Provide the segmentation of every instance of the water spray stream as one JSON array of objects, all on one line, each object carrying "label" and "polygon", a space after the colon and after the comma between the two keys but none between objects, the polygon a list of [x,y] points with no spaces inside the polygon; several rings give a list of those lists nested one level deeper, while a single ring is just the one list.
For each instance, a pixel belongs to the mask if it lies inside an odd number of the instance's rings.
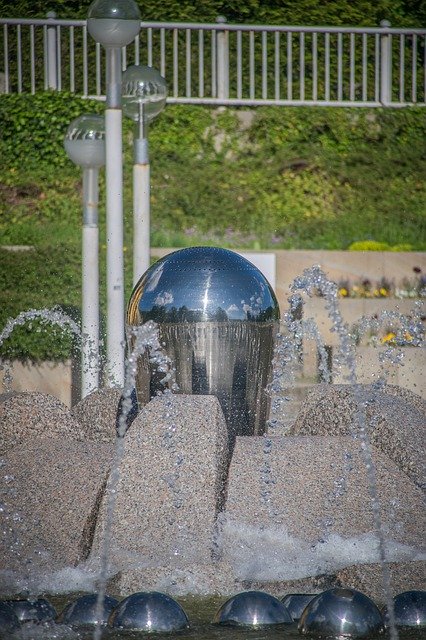
[{"label": "water spray stream", "polygon": [[[110,476],[107,487],[106,502],[106,520],[101,544],[100,561],[100,568],[96,618],[100,621],[108,577],[108,561],[110,550],[111,536],[116,500],[120,478],[120,468],[124,452],[124,440],[127,427],[127,418],[132,409],[132,395],[135,385],[138,358],[148,349],[150,356],[150,362],[154,364],[159,372],[165,373],[161,383],[165,385],[169,383],[173,384],[173,371],[170,366],[170,359],[163,353],[158,336],[158,330],[155,323],[150,321],[141,326],[130,328],[128,334],[129,341],[132,345],[132,350],[126,361],[126,372],[120,414],[118,418],[117,434]],[[95,626],[93,640],[100,640],[102,636],[102,626],[99,624]]]},{"label": "water spray stream", "polygon": [[337,285],[329,280],[324,273],[317,265],[304,271],[302,276],[296,278],[292,286],[293,291],[303,291],[309,296],[319,292],[325,298],[326,306],[334,330],[337,334],[339,339],[339,348],[336,361],[346,366],[348,370],[346,379],[353,387],[355,391],[357,424],[358,430],[353,429],[353,436],[360,438],[362,452],[366,469],[374,521],[375,533],[378,539],[379,557],[382,573],[382,577],[389,619],[390,636],[391,640],[398,640],[398,634],[395,623],[391,590],[390,575],[386,560],[386,547],[380,513],[380,502],[377,493],[376,473],[372,455],[372,451],[365,411],[360,400],[356,398],[357,381],[356,372],[355,346],[350,333],[349,328],[343,320],[337,301]]}]

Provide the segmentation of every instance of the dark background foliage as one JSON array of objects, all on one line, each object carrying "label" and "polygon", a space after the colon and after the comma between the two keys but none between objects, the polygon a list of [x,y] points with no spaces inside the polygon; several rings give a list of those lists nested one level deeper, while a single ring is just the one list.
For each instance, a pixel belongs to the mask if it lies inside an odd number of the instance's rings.
[{"label": "dark background foliage", "polygon": [[[322,2],[315,0],[251,0],[244,2],[240,0],[205,0],[196,3],[191,0],[145,0],[139,3],[142,20],[171,21],[213,22],[219,14],[225,16],[229,22],[262,24],[313,25],[325,24],[336,25],[375,26],[383,19],[389,20],[397,26],[424,26],[426,17],[426,4],[424,0],[338,0]],[[55,11],[59,18],[84,18],[91,3],[87,0],[18,0],[14,2],[0,0],[0,15],[7,17],[45,17],[47,11]]]}]

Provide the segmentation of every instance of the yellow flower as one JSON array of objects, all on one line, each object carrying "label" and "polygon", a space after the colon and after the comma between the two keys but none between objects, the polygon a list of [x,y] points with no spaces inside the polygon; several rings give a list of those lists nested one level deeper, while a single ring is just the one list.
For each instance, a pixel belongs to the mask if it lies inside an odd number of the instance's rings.
[{"label": "yellow flower", "polygon": [[385,336],[382,337],[381,342],[384,343],[390,343],[395,340],[396,334],[392,332],[388,332]]},{"label": "yellow flower", "polygon": [[346,288],[343,287],[339,289],[339,293],[341,295],[339,296],[346,297],[348,296],[348,292]]},{"label": "yellow flower", "polygon": [[380,295],[384,297],[386,297],[388,295],[388,291],[383,287],[382,286],[379,290]]},{"label": "yellow flower", "polygon": [[409,342],[413,341],[413,337],[409,332],[405,332],[404,335],[404,340],[408,342]]}]

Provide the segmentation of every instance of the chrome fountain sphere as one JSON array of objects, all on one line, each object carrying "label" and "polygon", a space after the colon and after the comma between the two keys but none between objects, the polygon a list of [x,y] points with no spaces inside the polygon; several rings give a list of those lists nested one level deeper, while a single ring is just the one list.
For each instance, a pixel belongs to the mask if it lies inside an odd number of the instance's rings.
[{"label": "chrome fountain sphere", "polygon": [[[128,307],[127,320],[129,327],[140,325],[150,320],[158,324],[160,340],[176,371],[176,382],[181,394],[216,395],[226,416],[231,448],[236,435],[259,435],[264,433],[269,410],[269,400],[265,389],[271,378],[274,341],[278,329],[280,314],[275,294],[263,274],[248,260],[229,250],[209,247],[194,247],[174,252],[161,259],[145,272],[133,290]],[[157,393],[164,390],[159,381],[160,377],[146,357],[139,360],[136,382],[138,401],[144,404]]]},{"label": "chrome fountain sphere", "polygon": [[98,604],[98,594],[94,593],[82,596],[67,605],[58,617],[58,622],[68,625],[74,626],[93,625],[97,624],[106,625],[109,617],[113,610],[119,603],[119,601],[105,594],[100,610]]},{"label": "chrome fountain sphere", "polygon": [[384,632],[384,623],[382,615],[373,601],[361,592],[348,588],[333,588],[318,595],[307,605],[303,612],[298,625],[299,631],[312,637],[323,637],[366,638]]},{"label": "chrome fountain sphere", "polygon": [[294,621],[298,621],[300,618],[305,608],[317,594],[295,593],[290,593],[292,594],[287,594],[281,598],[281,602],[285,605],[291,616]]},{"label": "chrome fountain sphere", "polygon": [[213,622],[217,624],[232,626],[259,626],[279,624],[291,624],[293,621],[285,605],[272,595],[261,591],[246,591],[238,594],[232,597],[223,604],[215,615]]},{"label": "chrome fountain sphere", "polygon": [[395,623],[397,627],[426,628],[426,591],[418,590],[411,590],[399,594],[395,597],[393,602],[394,610]]},{"label": "chrome fountain sphere", "polygon": [[144,630],[148,632],[176,632],[189,627],[188,617],[183,609],[174,599],[167,595],[159,592],[139,592],[133,594],[122,600],[112,613],[108,623],[110,627],[124,629]]}]

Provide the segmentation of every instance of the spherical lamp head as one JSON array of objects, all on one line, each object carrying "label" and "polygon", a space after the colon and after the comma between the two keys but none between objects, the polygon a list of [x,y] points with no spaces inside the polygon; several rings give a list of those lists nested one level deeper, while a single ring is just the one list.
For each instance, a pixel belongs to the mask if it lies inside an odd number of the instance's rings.
[{"label": "spherical lamp head", "polygon": [[143,110],[145,121],[152,121],[165,107],[167,95],[167,83],[164,77],[154,68],[142,65],[132,65],[126,69],[122,77],[122,105],[124,114],[128,117],[135,121],[139,120],[141,111],[140,106],[143,105]]},{"label": "spherical lamp head", "polygon": [[105,164],[105,121],[103,116],[93,115],[82,115],[71,122],[65,135],[64,144],[65,150],[69,158],[76,164],[84,168],[99,168]]},{"label": "spherical lamp head", "polygon": [[87,27],[90,34],[95,40],[107,48],[118,48],[126,45],[133,41],[140,31],[140,24],[141,20],[140,13],[138,6],[134,0],[94,0],[90,6],[88,12]]}]

